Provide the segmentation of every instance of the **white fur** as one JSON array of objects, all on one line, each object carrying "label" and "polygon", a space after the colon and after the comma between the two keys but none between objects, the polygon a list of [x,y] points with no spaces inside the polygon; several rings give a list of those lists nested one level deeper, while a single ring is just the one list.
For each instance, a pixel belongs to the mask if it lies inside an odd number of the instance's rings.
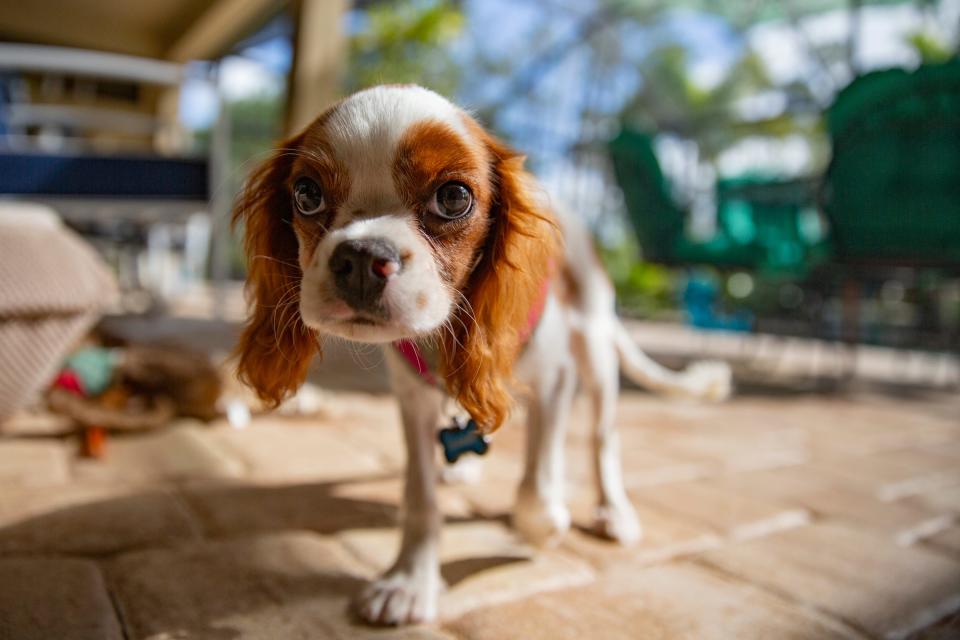
[{"label": "white fur", "polygon": [[401,547],[395,562],[383,575],[365,588],[355,600],[354,607],[359,616],[370,622],[391,625],[431,621],[436,618],[439,594],[443,585],[439,569],[439,531],[441,523],[435,488],[436,475],[434,451],[436,427],[441,415],[443,396],[437,389],[424,384],[392,350],[388,349],[387,354],[391,383],[399,402],[407,450]]},{"label": "white fur", "polygon": [[[582,296],[577,306],[561,306],[552,294],[515,370],[527,407],[527,439],[524,469],[512,515],[513,526],[533,544],[552,545],[571,527],[564,494],[564,436],[578,378],[591,401],[594,436],[594,475],[599,497],[593,528],[598,535],[628,545],[638,542],[642,534],[640,523],[623,486],[619,441],[614,423],[620,366],[639,383],[664,392],[713,399],[729,392],[730,370],[722,363],[691,367],[686,374],[668,371],[641,353],[635,346],[625,344],[626,332],[614,312],[614,292],[607,278],[590,255],[590,239],[585,229],[568,219],[564,223],[567,264],[573,265]],[[438,527],[441,517],[436,504],[433,481],[436,477],[433,435],[438,425],[437,390],[423,382],[404,361],[387,348],[391,380],[400,403],[408,447],[408,461],[403,543],[394,567],[358,597],[356,610],[369,622],[395,624],[426,619],[436,612]]]},{"label": "white fur", "polygon": [[[307,325],[322,333],[365,342],[382,343],[429,333],[437,329],[448,317],[454,299],[441,277],[428,245],[414,226],[413,216],[399,214],[358,219],[328,233],[316,248],[312,259],[304,270],[300,301],[301,317]],[[342,241],[362,238],[389,239],[401,255],[408,254],[399,272],[389,279],[383,292],[383,301],[389,315],[385,325],[376,327],[353,324],[349,321],[353,314],[335,295],[329,265],[330,255]],[[426,302],[422,308],[416,304],[420,297]]]},{"label": "white fur", "polygon": [[694,363],[684,372],[676,372],[663,368],[652,360],[637,347],[622,324],[617,321],[615,340],[620,361],[627,375],[636,382],[651,389],[667,394],[720,402],[730,396],[732,386],[730,369],[726,363],[715,361],[703,361]]},{"label": "white fur", "polygon": [[[528,418],[524,472],[518,491],[512,520],[517,530],[536,543],[554,543],[571,525],[564,494],[564,435],[578,379],[591,400],[594,434],[594,472],[599,498],[594,527],[597,533],[625,544],[637,542],[642,530],[624,488],[615,418],[620,368],[640,383],[660,391],[719,400],[730,393],[730,373],[726,365],[716,363],[695,366],[683,373],[668,371],[647,357],[635,346],[615,314],[613,288],[593,255],[588,232],[570,219],[564,222],[566,262],[579,293],[575,302],[562,304],[552,295],[514,373],[525,389]],[[442,282],[428,246],[416,228],[411,213],[404,210],[393,184],[392,165],[398,140],[409,126],[424,119],[440,119],[467,136],[458,109],[433,92],[414,87],[385,87],[361,92],[343,102],[324,125],[338,160],[346,165],[352,184],[349,197],[305,270],[300,302],[303,320],[318,331],[364,342],[380,343],[436,330],[451,312],[453,296]],[[438,554],[440,516],[435,493],[435,433],[441,417],[442,393],[422,380],[392,349],[387,349],[391,380],[400,405],[408,455],[401,550],[392,567],[358,596],[354,606],[361,617],[373,623],[398,624],[435,619],[441,583]],[[350,324],[350,310],[333,295],[328,263],[332,251],[343,239],[388,238],[411,257],[388,283],[384,295],[391,316],[389,326],[375,327]],[[430,301],[422,307],[410,303],[423,293]]]},{"label": "white fur", "polygon": [[420,87],[406,86],[383,86],[365,90],[351,96],[334,111],[324,125],[324,133],[338,161],[343,163],[351,180],[351,190],[340,209],[340,217],[351,216],[353,211],[363,210],[375,215],[402,212],[403,208],[393,182],[393,164],[398,144],[410,127],[426,120],[442,121],[462,135],[467,135],[460,110],[438,94]]}]

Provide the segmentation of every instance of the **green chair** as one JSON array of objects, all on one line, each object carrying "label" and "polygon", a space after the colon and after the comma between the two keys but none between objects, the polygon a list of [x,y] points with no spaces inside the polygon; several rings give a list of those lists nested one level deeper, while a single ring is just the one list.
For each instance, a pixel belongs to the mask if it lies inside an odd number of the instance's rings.
[{"label": "green chair", "polygon": [[714,236],[703,242],[692,241],[685,233],[687,215],[674,200],[653,149],[652,137],[645,133],[625,128],[609,145],[615,176],[623,192],[628,213],[646,261],[671,265],[703,264],[724,267],[752,267],[760,257],[759,248],[749,241],[745,241],[721,222]]},{"label": "green chair", "polygon": [[630,218],[646,261],[662,263],[677,263],[677,244],[684,231],[685,214],[674,202],[654,151],[651,137],[641,132],[624,129],[609,145],[614,171],[618,182],[622,189]]},{"label": "green chair", "polygon": [[609,145],[617,180],[624,194],[626,206],[646,261],[675,265],[708,265],[723,269],[747,269],[780,276],[803,277],[826,251],[818,225],[819,217],[815,209],[816,182],[809,180],[783,181],[765,177],[753,176],[722,180],[717,183],[717,228],[713,236],[705,241],[693,241],[685,233],[686,214],[673,200],[653,149],[651,135],[625,128]]},{"label": "green chair", "polygon": [[758,248],[758,259],[751,267],[763,274],[787,279],[801,279],[828,258],[831,252],[824,224],[816,208],[817,181],[810,179],[782,180],[770,177],[753,175],[719,180],[716,187],[718,214],[718,222],[728,236],[736,238],[741,245],[750,244]]},{"label": "green chair", "polygon": [[849,264],[951,267],[960,267],[960,59],[943,64],[922,66],[915,71],[887,70],[865,74],[841,91],[827,113],[827,125],[834,151],[823,184],[822,206],[831,224],[838,261]]}]

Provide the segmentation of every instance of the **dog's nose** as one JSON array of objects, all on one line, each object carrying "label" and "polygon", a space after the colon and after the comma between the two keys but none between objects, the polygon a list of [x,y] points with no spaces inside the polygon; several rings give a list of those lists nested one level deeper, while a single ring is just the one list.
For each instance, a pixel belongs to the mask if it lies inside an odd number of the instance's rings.
[{"label": "dog's nose", "polygon": [[329,262],[329,267],[334,279],[338,293],[345,302],[356,310],[373,311],[379,310],[379,300],[388,279],[400,270],[400,258],[394,245],[385,239],[366,239],[345,240],[334,249]]}]

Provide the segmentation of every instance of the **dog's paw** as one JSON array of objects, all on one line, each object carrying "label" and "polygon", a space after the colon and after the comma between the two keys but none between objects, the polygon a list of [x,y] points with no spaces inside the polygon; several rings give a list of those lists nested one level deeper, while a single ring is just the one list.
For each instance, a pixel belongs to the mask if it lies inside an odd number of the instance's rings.
[{"label": "dog's paw", "polygon": [[640,541],[643,531],[638,517],[632,506],[628,504],[620,505],[602,505],[598,507],[593,526],[594,533],[599,536],[619,543],[625,546],[633,545]]},{"label": "dog's paw", "polygon": [[570,528],[571,520],[569,512],[565,505],[559,502],[548,501],[532,493],[520,491],[512,515],[512,524],[521,536],[531,543],[538,546],[549,546],[557,543],[560,539]]},{"label": "dog's paw", "polygon": [[441,581],[439,575],[431,575],[427,572],[419,573],[410,573],[403,571],[393,571],[370,583],[354,600],[353,609],[362,620],[371,624],[392,626],[430,622],[436,619]]}]

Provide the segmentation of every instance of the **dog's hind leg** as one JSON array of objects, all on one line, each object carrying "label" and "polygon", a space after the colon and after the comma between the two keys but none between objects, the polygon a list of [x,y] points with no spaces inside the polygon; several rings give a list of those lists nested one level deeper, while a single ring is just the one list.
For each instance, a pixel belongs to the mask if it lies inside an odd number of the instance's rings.
[{"label": "dog's hind leg", "polygon": [[435,436],[443,398],[440,392],[417,379],[406,363],[401,361],[388,349],[392,384],[400,404],[407,454],[401,547],[393,566],[364,590],[353,604],[357,612],[367,622],[392,625],[425,622],[435,619],[442,582],[439,570],[439,533],[441,518],[436,499]]},{"label": "dog's hind leg", "polygon": [[599,502],[593,528],[597,534],[624,544],[632,544],[640,539],[642,531],[638,518],[625,492],[621,463],[621,450],[619,436],[615,422],[616,408],[619,391],[619,360],[611,328],[599,317],[584,326],[583,331],[575,334],[573,344],[584,384],[590,400],[593,425],[594,476],[599,496]]},{"label": "dog's hind leg", "polygon": [[513,526],[529,541],[536,544],[555,543],[570,527],[570,516],[565,501],[564,449],[566,428],[576,384],[575,369],[571,358],[565,354],[560,363],[553,363],[542,370],[529,390],[527,437],[524,475],[518,490],[513,516]]}]

